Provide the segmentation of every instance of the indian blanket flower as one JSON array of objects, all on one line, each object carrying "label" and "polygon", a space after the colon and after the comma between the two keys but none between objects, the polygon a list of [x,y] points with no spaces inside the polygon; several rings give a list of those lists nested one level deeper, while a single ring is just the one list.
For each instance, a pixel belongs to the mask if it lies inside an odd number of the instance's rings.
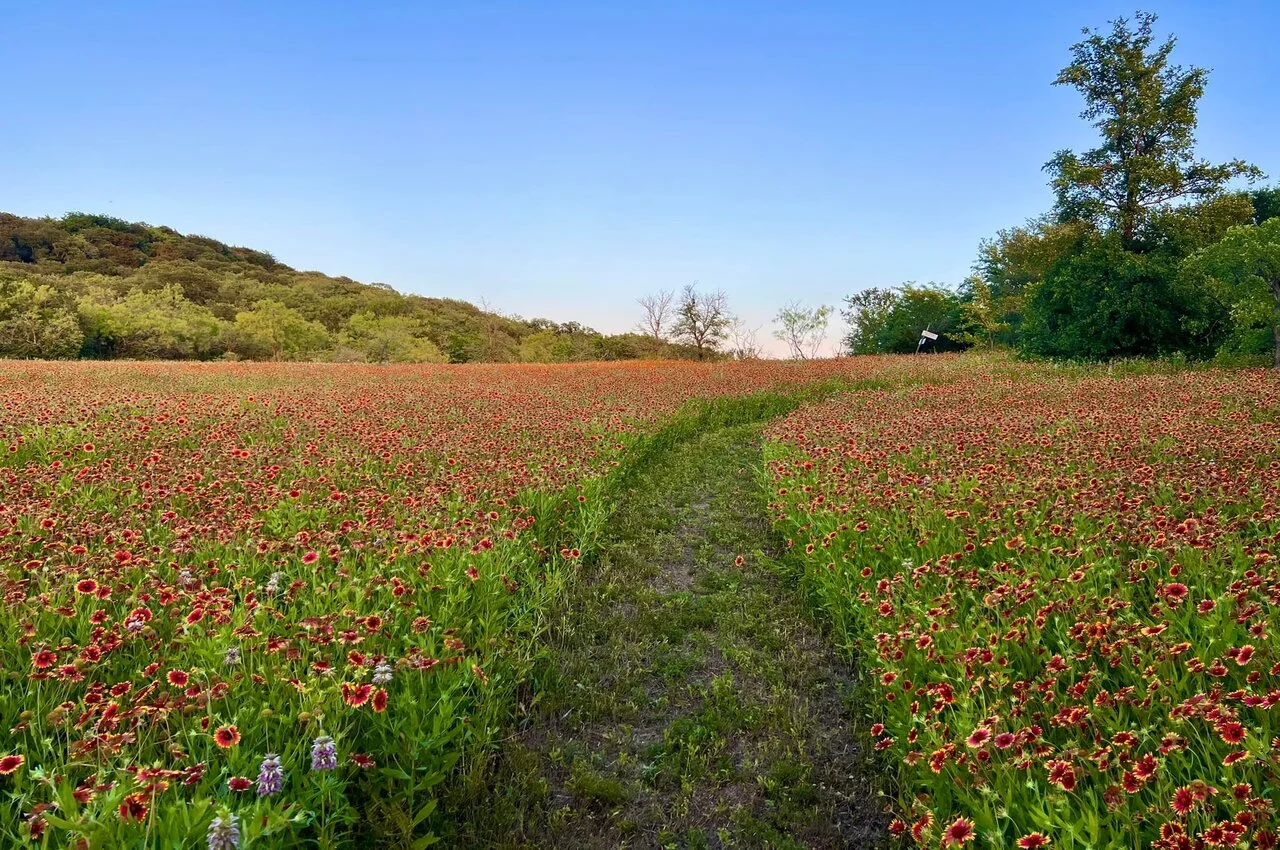
[{"label": "indian blanket flower", "polygon": [[236,726],[231,724],[221,726],[214,731],[213,738],[215,743],[222,749],[229,749],[239,743],[240,739],[240,734]]},{"label": "indian blanket flower", "polygon": [[16,772],[22,765],[25,761],[25,756],[21,755],[12,754],[10,755],[0,756],[0,775],[10,775]]},{"label": "indian blanket flower", "polygon": [[943,846],[961,846],[971,841],[975,835],[974,823],[963,817],[959,817],[943,831]]},{"label": "indian blanket flower", "polygon": [[276,753],[266,754],[260,765],[259,772],[256,779],[257,797],[262,798],[277,794],[282,790],[285,778],[280,759]]},{"label": "indian blanket flower", "polygon": [[237,815],[233,813],[224,813],[211,820],[207,835],[207,844],[208,850],[237,850],[240,846],[241,835]]},{"label": "indian blanket flower", "polygon": [[311,751],[312,762],[311,767],[313,771],[324,771],[336,769],[337,763],[336,744],[330,736],[323,735],[314,739]]}]

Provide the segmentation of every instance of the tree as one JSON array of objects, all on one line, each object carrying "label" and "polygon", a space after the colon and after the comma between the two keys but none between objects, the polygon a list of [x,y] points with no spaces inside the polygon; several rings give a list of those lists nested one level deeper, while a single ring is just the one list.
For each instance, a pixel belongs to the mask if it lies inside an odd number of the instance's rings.
[{"label": "tree", "polygon": [[936,283],[919,284],[908,282],[899,287],[899,298],[881,330],[878,350],[891,353],[910,353],[918,350],[922,331],[928,329],[938,334],[940,338],[929,343],[929,347],[938,351],[958,350],[966,344],[957,338],[961,325],[961,301],[958,292]]},{"label": "tree", "polygon": [[146,359],[196,359],[208,357],[221,351],[223,324],[206,308],[187,300],[177,284],[150,290],[135,290],[120,298],[112,291],[94,287],[80,299],[78,307],[81,323],[85,333],[85,348],[94,356]]},{"label": "tree", "polygon": [[665,341],[672,317],[672,310],[675,293],[671,290],[664,289],[654,294],[647,295],[637,299],[644,313],[644,317],[638,325],[640,332],[650,337],[657,342]]},{"label": "tree", "polygon": [[297,311],[275,300],[263,300],[254,304],[254,309],[238,313],[230,332],[233,340],[231,348],[236,354],[253,359],[289,360],[304,360],[312,357],[329,347],[331,341],[328,332],[320,323],[308,320]]},{"label": "tree", "polygon": [[1118,356],[1154,356],[1184,349],[1186,341],[1181,320],[1180,305],[1172,285],[1177,260],[1158,254],[1140,254],[1124,250],[1121,234],[1115,231],[1087,236],[1079,248],[1063,258],[1048,273],[1043,284],[1032,294],[1022,328],[1021,349],[1042,356],[1095,360]]},{"label": "tree", "polygon": [[1153,49],[1156,15],[1139,13],[1131,29],[1128,19],[1116,19],[1107,35],[1085,28],[1086,39],[1072,46],[1072,62],[1060,71],[1053,84],[1074,86],[1087,101],[1081,117],[1092,122],[1102,135],[1102,145],[1080,155],[1068,150],[1059,151],[1046,165],[1057,197],[1057,211],[1061,220],[1086,220],[1118,229],[1124,250],[1130,250],[1149,210],[1185,197],[1204,198],[1218,194],[1227,182],[1236,177],[1259,178],[1261,171],[1239,159],[1216,165],[1197,158],[1194,151],[1198,101],[1204,92],[1208,71],[1198,68],[1184,69],[1168,62],[1176,41],[1172,36]]},{"label": "tree", "polygon": [[727,336],[732,317],[728,313],[727,297],[722,290],[706,293],[699,292],[694,283],[684,286],[676,311],[672,333],[674,337],[685,342],[694,348],[698,360],[704,360],[709,353],[714,353]]},{"label": "tree", "polygon": [[773,334],[775,338],[787,344],[792,358],[802,360],[816,357],[825,341],[830,317],[834,310],[831,306],[823,305],[813,308],[803,306],[797,299],[783,306],[774,319],[780,326]]},{"label": "tree", "polygon": [[353,315],[348,321],[341,338],[341,343],[360,353],[369,361],[379,363],[395,362],[399,363],[444,362],[445,357],[430,340],[426,339],[418,322],[411,318],[403,316],[379,316],[366,312]]},{"label": "tree", "polygon": [[758,335],[760,328],[750,328],[741,317],[733,317],[728,328],[729,354],[734,360],[753,360],[761,358],[764,352],[762,345],[758,342]]},{"label": "tree", "polygon": [[1024,226],[1000,230],[994,239],[982,240],[974,269],[975,275],[984,281],[989,290],[990,321],[1001,326],[990,341],[1015,345],[1029,297],[1043,281],[1046,274],[1062,257],[1073,249],[1083,234],[1093,228],[1085,222],[1056,222],[1047,217],[1030,221]]},{"label": "tree", "polygon": [[31,358],[52,359],[74,358],[80,353],[83,336],[75,308],[75,302],[47,285],[36,285],[26,280],[0,280],[0,358],[25,359]]},{"label": "tree", "polygon": [[1274,367],[1280,370],[1280,218],[1272,218],[1260,225],[1239,226],[1231,229],[1222,240],[1189,258],[1184,265],[1184,273],[1203,280],[1214,294],[1229,308],[1233,318],[1241,325],[1260,324],[1269,325],[1274,339]]},{"label": "tree", "polygon": [[846,350],[852,355],[879,353],[882,332],[900,299],[899,293],[893,289],[877,288],[868,288],[845,298],[846,309],[841,312],[851,328],[843,340]]},{"label": "tree", "polygon": [[1250,199],[1255,211],[1254,224],[1262,224],[1272,218],[1280,217],[1280,187],[1270,187],[1257,190],[1250,195]]},{"label": "tree", "polygon": [[995,348],[997,337],[1011,329],[1011,324],[1006,320],[1007,314],[994,296],[992,288],[982,276],[974,275],[966,280],[961,293],[961,326],[965,329],[955,335],[956,340],[972,345],[983,345],[989,349]]}]

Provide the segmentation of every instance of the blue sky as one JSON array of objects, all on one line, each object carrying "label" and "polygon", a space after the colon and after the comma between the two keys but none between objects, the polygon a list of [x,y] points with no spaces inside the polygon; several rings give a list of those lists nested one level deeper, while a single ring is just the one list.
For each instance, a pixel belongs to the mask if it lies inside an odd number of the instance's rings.
[{"label": "blue sky", "polygon": [[[27,215],[103,212],[267,250],[292,266],[388,283],[403,291],[487,301],[502,311],[623,330],[635,321],[637,295],[693,281],[726,291],[737,311],[768,334],[770,317],[787,299],[834,303],[851,291],[910,280],[958,283],[967,273],[980,239],[1046,210],[1052,201],[1040,168],[1056,149],[1092,143],[1076,92],[1049,85],[1083,26],[1099,26],[1133,8],[1115,3],[519,2],[262,2],[13,3],[6,9],[0,71],[11,84],[1,126],[0,209]],[[1280,178],[1280,69],[1273,55],[1280,5],[1270,0],[1147,3],[1180,39],[1177,60],[1214,69],[1201,109],[1200,149],[1211,159],[1246,158]]]}]

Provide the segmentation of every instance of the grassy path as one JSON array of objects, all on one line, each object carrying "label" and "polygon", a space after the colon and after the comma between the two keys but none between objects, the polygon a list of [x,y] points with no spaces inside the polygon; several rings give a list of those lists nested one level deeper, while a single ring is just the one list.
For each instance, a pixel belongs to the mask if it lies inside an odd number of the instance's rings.
[{"label": "grassy path", "polygon": [[768,555],[774,547],[756,477],[761,461],[757,426],[741,426],[703,435],[672,449],[636,478],[614,518],[610,543],[565,602],[554,637],[553,675],[539,685],[539,698],[526,712],[516,737],[506,742],[496,785],[473,810],[453,846],[507,848],[872,847],[880,843],[885,823],[881,801],[865,780],[875,769],[857,743],[865,738],[854,709],[858,698],[852,667],[835,655],[808,619],[799,595]]}]

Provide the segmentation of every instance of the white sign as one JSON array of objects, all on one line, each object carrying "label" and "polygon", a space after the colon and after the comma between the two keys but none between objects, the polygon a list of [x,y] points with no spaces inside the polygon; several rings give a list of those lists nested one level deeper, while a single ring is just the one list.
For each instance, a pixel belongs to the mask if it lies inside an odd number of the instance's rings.
[{"label": "white sign", "polygon": [[937,340],[939,335],[928,330],[922,330],[922,338],[932,340]]}]

